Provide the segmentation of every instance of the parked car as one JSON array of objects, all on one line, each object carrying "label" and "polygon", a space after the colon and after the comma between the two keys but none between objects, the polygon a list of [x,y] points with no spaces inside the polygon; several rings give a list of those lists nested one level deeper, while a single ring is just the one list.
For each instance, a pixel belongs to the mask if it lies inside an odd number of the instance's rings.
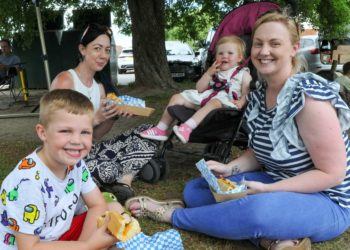
[{"label": "parked car", "polygon": [[118,57],[118,73],[121,74],[125,73],[129,70],[134,70],[133,52],[132,48],[124,48],[121,53]]},{"label": "parked car", "polygon": [[[206,71],[211,65],[210,66],[211,60],[209,59],[208,61],[208,50],[212,40],[215,34],[216,30],[217,29],[211,28],[208,31],[206,39],[203,42],[203,50],[201,53],[201,75],[205,73]],[[212,57],[211,55],[211,59],[213,59]]]},{"label": "parked car", "polygon": [[200,60],[200,70],[202,76],[210,66],[208,60],[208,47],[210,46],[207,46],[203,48],[202,49],[200,52],[201,53]]},{"label": "parked car", "polygon": [[171,73],[173,79],[180,81],[186,79],[196,80],[200,76],[200,72],[201,68],[200,65],[200,61],[197,56],[189,45],[185,43],[178,41],[166,41],[165,44],[166,49],[167,59]]},{"label": "parked car", "polygon": [[[331,42],[327,40],[320,39],[318,35],[309,35],[307,36],[302,36],[300,42],[300,48],[298,52],[301,56],[307,63],[307,70],[320,75],[324,77],[329,78],[329,74],[331,70],[332,64],[332,59],[331,57],[333,48]],[[338,63],[336,70],[341,72],[343,65]]]}]

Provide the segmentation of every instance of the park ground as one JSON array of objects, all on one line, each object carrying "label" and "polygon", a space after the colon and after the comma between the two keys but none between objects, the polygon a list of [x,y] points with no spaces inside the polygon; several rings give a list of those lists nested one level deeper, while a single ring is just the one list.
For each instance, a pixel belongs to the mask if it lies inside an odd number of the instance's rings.
[{"label": "park ground", "polygon": [[[30,114],[36,107],[40,98],[47,90],[33,90],[29,92],[29,101],[26,105],[22,100],[12,104],[9,99],[0,95],[0,122],[1,126],[0,133],[0,183],[20,159],[36,148],[40,143],[35,133],[35,125],[37,121],[37,116],[33,116],[18,118],[2,118],[6,115]],[[133,186],[137,194],[142,195],[149,195],[158,199],[173,198],[181,198],[183,188],[186,182],[191,179],[199,176],[199,172],[194,165],[201,158],[200,154],[204,145],[198,144],[188,144],[184,145],[179,142],[175,141],[175,149],[180,149],[188,153],[186,154],[171,151],[167,151],[166,158],[171,168],[170,177],[166,180],[162,180],[155,184],[150,184],[139,181],[135,181]],[[148,106],[156,109],[155,113],[150,117],[146,118],[142,117],[124,118],[119,119],[106,137],[111,137],[122,132],[127,129],[143,123],[156,123],[160,116],[169,98],[174,92],[135,86],[131,85],[127,87],[120,87],[120,91],[125,94],[145,99]],[[189,249],[198,250],[202,249],[233,250],[253,250],[258,249],[248,241],[233,241],[217,239],[201,234],[179,230],[183,240],[185,249]],[[312,249],[319,250],[346,250],[350,249],[350,230],[349,230],[341,236],[329,242],[313,244]],[[171,228],[168,224],[158,223],[145,218],[139,220],[143,232],[148,235]],[[182,83],[179,88],[194,88],[193,83]],[[224,214],[208,215],[211,216],[225,216]],[[240,151],[234,148],[235,153]]]}]

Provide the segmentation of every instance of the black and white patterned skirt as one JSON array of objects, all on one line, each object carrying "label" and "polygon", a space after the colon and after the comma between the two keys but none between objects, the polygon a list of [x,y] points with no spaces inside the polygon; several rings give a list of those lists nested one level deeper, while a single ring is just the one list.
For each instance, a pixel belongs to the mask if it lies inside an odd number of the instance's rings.
[{"label": "black and white patterned skirt", "polygon": [[142,138],[139,133],[153,126],[150,124],[142,124],[140,126],[130,129],[119,135],[111,139],[100,142],[94,144],[89,154],[85,159],[87,165],[95,182],[100,186],[104,184],[111,184],[119,181],[123,176],[128,175],[136,176],[142,168],[154,155],[159,146],[158,142]]}]

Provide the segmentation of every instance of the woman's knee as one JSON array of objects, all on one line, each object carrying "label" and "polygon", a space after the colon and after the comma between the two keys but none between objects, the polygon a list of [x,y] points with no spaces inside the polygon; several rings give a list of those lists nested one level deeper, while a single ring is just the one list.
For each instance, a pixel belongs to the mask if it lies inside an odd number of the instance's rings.
[{"label": "woman's knee", "polygon": [[198,179],[194,179],[187,182],[184,188],[183,195],[185,200],[188,197],[193,197],[193,193],[194,194],[198,191],[195,191],[199,188],[201,180],[200,178],[196,178]]},{"label": "woman's knee", "polygon": [[210,192],[207,181],[205,179],[201,178],[197,178],[188,182],[185,187],[183,193],[184,200],[186,204],[187,207],[196,207],[214,203],[215,202],[213,197]]},{"label": "woman's knee", "polygon": [[259,231],[264,232],[268,230],[271,226],[268,216],[270,213],[269,209],[266,205],[266,201],[263,197],[259,198],[253,197],[248,196],[245,201],[244,199],[238,202],[240,203],[241,216],[246,226],[252,229],[256,229]]}]

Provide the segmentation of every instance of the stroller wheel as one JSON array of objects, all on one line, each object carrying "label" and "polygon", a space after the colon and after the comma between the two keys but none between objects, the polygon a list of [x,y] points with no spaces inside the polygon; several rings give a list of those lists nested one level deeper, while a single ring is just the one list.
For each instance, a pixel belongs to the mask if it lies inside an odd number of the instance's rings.
[{"label": "stroller wheel", "polygon": [[156,183],[160,179],[161,171],[161,166],[155,159],[151,159],[142,169],[139,173],[139,175],[140,179],[146,182],[151,183]]},{"label": "stroller wheel", "polygon": [[155,160],[158,161],[161,167],[160,172],[160,179],[163,180],[168,178],[170,172],[170,168],[168,163],[166,159],[164,158],[160,159]]}]

